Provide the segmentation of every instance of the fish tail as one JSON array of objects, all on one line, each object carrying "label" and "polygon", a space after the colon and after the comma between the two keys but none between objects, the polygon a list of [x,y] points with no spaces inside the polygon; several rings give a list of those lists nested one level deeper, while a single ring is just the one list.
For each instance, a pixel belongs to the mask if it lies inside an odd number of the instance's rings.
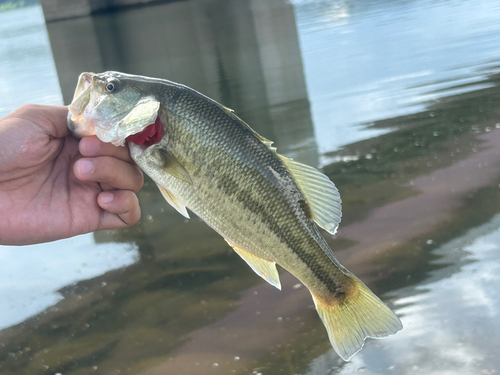
[{"label": "fish tail", "polygon": [[395,333],[402,328],[402,323],[396,315],[356,277],[345,275],[350,279],[348,292],[325,298],[311,293],[317,310],[327,330],[331,344],[339,356],[347,362],[363,347],[365,338],[383,338]]}]

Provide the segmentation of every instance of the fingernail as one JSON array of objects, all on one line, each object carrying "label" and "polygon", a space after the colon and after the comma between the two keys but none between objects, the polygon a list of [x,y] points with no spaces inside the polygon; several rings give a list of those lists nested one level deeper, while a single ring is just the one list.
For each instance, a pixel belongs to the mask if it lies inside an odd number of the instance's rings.
[{"label": "fingernail", "polygon": [[82,142],[82,151],[84,151],[86,155],[91,155],[95,154],[99,147],[99,143],[97,139],[93,138],[85,138]]},{"label": "fingernail", "polygon": [[112,202],[114,198],[114,194],[110,192],[104,192],[99,196],[102,198],[100,198],[103,203],[110,203]]},{"label": "fingernail", "polygon": [[89,160],[85,159],[81,159],[83,160],[79,160],[78,163],[77,167],[80,174],[81,175],[86,175],[91,173],[93,169],[93,162]]}]

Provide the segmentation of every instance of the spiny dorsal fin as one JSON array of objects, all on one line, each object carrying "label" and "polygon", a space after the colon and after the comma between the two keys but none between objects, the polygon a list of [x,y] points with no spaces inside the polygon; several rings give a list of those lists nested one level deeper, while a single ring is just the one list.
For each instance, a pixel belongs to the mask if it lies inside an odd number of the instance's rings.
[{"label": "spiny dorsal fin", "polygon": [[162,186],[157,183],[157,185],[159,189],[166,201],[182,215],[187,218],[190,219],[190,217],[185,206],[179,202],[179,200],[169,191]]},{"label": "spiny dorsal fin", "polygon": [[325,175],[314,168],[304,164],[295,161],[283,155],[277,154],[291,173],[304,196],[311,211],[311,217],[320,227],[332,234],[335,234],[341,219],[341,200],[339,192],[333,182]]},{"label": "spiny dorsal fin", "polygon": [[279,275],[277,271],[275,262],[266,260],[236,246],[226,239],[226,241],[245,262],[251,267],[254,272],[265,280],[272,285],[281,290],[281,284],[279,279]]},{"label": "spiny dorsal fin", "polygon": [[271,141],[264,137],[260,135],[255,131],[245,122],[234,113],[234,110],[231,109],[222,105],[221,105],[223,108],[228,114],[230,116],[234,119],[240,123],[247,129],[261,142],[265,145],[272,151],[276,153],[276,148],[272,147],[273,141]]},{"label": "spiny dorsal fin", "polygon": [[[332,234],[335,234],[341,219],[341,200],[339,192],[333,182],[325,175],[314,168],[301,163],[296,162],[285,156],[277,154],[284,163],[287,167],[304,195],[311,211],[313,220],[322,228]],[[255,137],[272,151],[276,154],[276,148],[272,146],[273,142],[263,137],[257,133],[246,123],[235,114],[233,110],[222,105],[223,109],[234,119],[239,122],[252,133]]]},{"label": "spiny dorsal fin", "polygon": [[172,155],[164,148],[159,148],[159,152],[163,160],[164,164],[162,168],[164,171],[179,179],[188,183],[192,185],[193,183],[189,174],[182,164]]}]

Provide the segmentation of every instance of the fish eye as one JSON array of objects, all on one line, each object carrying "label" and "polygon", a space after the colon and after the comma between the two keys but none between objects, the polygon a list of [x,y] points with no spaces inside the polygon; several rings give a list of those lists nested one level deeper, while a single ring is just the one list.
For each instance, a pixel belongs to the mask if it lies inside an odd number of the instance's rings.
[{"label": "fish eye", "polygon": [[115,79],[112,79],[107,82],[105,86],[105,90],[108,92],[112,92],[117,90],[119,86],[119,81]]}]

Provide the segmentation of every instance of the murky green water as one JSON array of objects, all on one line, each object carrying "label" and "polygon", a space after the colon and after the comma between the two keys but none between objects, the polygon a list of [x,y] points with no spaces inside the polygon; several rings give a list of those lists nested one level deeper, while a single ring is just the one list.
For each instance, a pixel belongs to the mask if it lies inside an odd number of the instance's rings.
[{"label": "murky green water", "polygon": [[22,248],[0,247],[0,375],[8,374],[287,374],[493,374],[500,371],[500,254],[500,6],[496,0],[331,1],[285,0],[194,0],[165,3],[47,24],[48,38],[39,6],[0,13],[0,115],[25,102],[69,103],[79,72],[114,70],[167,78],[193,87],[234,109],[261,134],[275,141],[280,152],[322,169],[337,184],[343,199],[343,220],[336,238],[326,237],[341,262],[364,281],[399,314],[405,329],[386,340],[370,340],[349,364],[341,361],[332,349],[308,293],[292,276],[283,271],[281,293],[258,278],[218,235],[196,218],[187,221],[165,204],[153,183],[139,192],[144,218],[133,228]]}]

